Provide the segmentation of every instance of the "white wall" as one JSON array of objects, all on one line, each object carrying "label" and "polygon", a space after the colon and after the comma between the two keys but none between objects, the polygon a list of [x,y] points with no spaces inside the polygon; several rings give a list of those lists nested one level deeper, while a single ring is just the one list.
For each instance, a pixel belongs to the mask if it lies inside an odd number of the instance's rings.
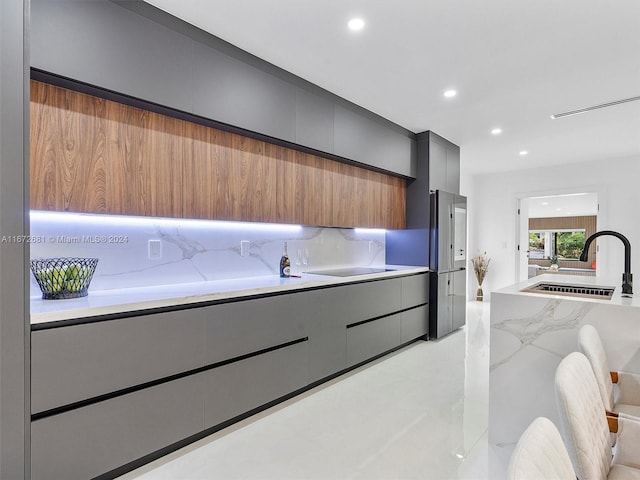
[{"label": "white wall", "polygon": [[[628,238],[632,246],[632,272],[638,276],[636,291],[640,292],[640,216],[640,187],[640,157],[618,159],[604,159],[600,161],[508,172],[484,174],[464,179],[465,193],[469,199],[469,251],[472,256],[479,250],[486,251],[491,259],[490,269],[484,284],[485,298],[488,292],[515,283],[516,239],[516,213],[517,199],[523,197],[592,191],[597,191],[600,208],[598,216],[598,230],[612,230],[620,232]],[[614,237],[602,237],[597,240],[600,247],[597,257],[599,277],[619,288],[624,267],[624,251],[622,243]],[[476,284],[472,270],[469,275],[469,296],[475,292]]]}]

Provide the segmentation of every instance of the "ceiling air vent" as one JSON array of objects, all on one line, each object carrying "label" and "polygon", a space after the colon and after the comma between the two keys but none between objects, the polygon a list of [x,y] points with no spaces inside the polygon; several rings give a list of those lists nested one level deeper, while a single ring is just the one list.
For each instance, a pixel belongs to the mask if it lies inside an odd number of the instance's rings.
[{"label": "ceiling air vent", "polygon": [[629,102],[640,100],[640,96],[639,96],[618,100],[602,104],[583,108],[567,112],[550,115],[552,119],[556,119],[569,116],[587,112],[594,110],[617,105]]}]

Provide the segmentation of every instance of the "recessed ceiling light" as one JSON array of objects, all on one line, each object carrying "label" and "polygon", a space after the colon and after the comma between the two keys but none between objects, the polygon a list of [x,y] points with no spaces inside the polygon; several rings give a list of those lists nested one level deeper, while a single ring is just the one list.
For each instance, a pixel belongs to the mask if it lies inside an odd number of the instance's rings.
[{"label": "recessed ceiling light", "polygon": [[353,31],[357,31],[360,30],[364,27],[365,23],[363,19],[359,18],[354,18],[348,21],[348,28]]},{"label": "recessed ceiling light", "polygon": [[545,206],[549,205],[549,202],[542,202],[542,205]]},{"label": "recessed ceiling light", "polygon": [[493,135],[497,135],[501,133],[502,131],[502,129],[500,128],[493,128],[491,131],[491,132]]},{"label": "recessed ceiling light", "polygon": [[451,89],[444,92],[444,96],[447,98],[451,98],[456,96],[458,91]]},{"label": "recessed ceiling light", "polygon": [[561,209],[563,208],[557,208],[554,210],[559,211],[563,210]]},{"label": "recessed ceiling light", "polygon": [[526,156],[528,153],[528,151],[524,150],[523,150],[519,152],[519,155],[522,156]]}]

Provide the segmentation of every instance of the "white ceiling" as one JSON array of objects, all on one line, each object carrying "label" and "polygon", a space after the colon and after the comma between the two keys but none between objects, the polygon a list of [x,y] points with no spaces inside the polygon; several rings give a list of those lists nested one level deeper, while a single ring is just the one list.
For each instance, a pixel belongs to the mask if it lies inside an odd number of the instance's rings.
[{"label": "white ceiling", "polygon": [[[549,115],[640,95],[640,0],[397,0],[146,0],[150,3],[239,47],[405,127],[414,132],[432,130],[461,146],[463,173],[473,174],[633,156],[640,157],[640,100],[553,121]],[[360,15],[367,25],[357,34],[346,29],[348,19]],[[445,99],[442,94],[449,87],[459,91],[455,98]],[[492,137],[490,130],[498,125],[504,132]],[[526,157],[519,156],[521,150],[530,151]]]},{"label": "white ceiling", "polygon": [[598,206],[597,193],[588,193],[579,193],[563,195],[533,197],[528,199],[528,218],[543,218],[573,216],[589,216],[598,214]]}]

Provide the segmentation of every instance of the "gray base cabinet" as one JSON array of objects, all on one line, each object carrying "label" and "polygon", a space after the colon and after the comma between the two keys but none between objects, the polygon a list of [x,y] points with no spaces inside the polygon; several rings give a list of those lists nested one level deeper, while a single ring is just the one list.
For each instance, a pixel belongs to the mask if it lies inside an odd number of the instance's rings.
[{"label": "gray base cabinet", "polygon": [[36,413],[193,369],[203,365],[204,358],[202,346],[203,322],[201,308],[165,313],[57,328],[32,332],[32,356],[31,360],[32,390],[32,413]]},{"label": "gray base cabinet", "polygon": [[428,305],[418,306],[402,313],[401,322],[401,343],[405,343],[428,334],[429,322],[429,314]]},{"label": "gray base cabinet", "polygon": [[308,381],[307,362],[307,342],[303,342],[213,369],[204,373],[206,389],[205,398],[205,428],[209,428],[291,393],[307,385]]},{"label": "gray base cabinet", "polygon": [[365,323],[357,325],[347,329],[347,366],[352,366],[392,349],[401,344],[401,318],[402,314],[396,314]]},{"label": "gray base cabinet", "polygon": [[167,383],[32,422],[32,479],[37,480],[85,480],[99,475],[194,434],[202,430],[204,407],[203,378],[194,376]]},{"label": "gray base cabinet", "polygon": [[271,296],[161,313],[44,329],[35,328],[32,334],[32,465],[34,479],[84,479],[101,475],[187,438],[228,422],[422,336],[426,333],[428,278],[426,273]]},{"label": "gray base cabinet", "polygon": [[346,310],[346,292],[342,287],[322,290],[293,294],[292,313],[304,317],[305,321],[305,328],[309,338],[308,345],[308,354],[309,382],[312,383],[322,379],[346,368],[346,330],[345,326]]}]

